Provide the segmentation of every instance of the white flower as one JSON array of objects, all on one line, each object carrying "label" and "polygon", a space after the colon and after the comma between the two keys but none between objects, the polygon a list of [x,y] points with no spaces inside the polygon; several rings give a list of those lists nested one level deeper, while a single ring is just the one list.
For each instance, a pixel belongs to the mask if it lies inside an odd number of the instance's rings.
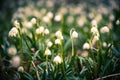
[{"label": "white flower", "polygon": [[61,64],[62,62],[62,60],[60,56],[56,56],[53,61],[54,62],[58,64],[58,63]]},{"label": "white flower", "polygon": [[9,36],[12,37],[16,37],[16,36],[18,33],[18,31],[16,27],[13,27],[9,32]]},{"label": "white flower", "polygon": [[97,21],[96,20],[92,20],[91,25],[92,23],[92,27],[97,27]]},{"label": "white flower", "polygon": [[45,23],[49,23],[50,21],[49,17],[48,16],[44,16],[43,19],[43,20]]},{"label": "white flower", "polygon": [[49,30],[47,29],[45,29],[44,32],[44,34],[47,34],[45,35],[49,34]]},{"label": "white flower", "polygon": [[101,28],[100,31],[101,33],[105,33],[109,32],[109,28],[106,26],[105,26]]},{"label": "white flower", "polygon": [[32,28],[32,23],[30,22],[25,22],[25,26],[28,28]]},{"label": "white flower", "polygon": [[105,43],[104,41],[102,44],[103,47],[106,47],[107,45],[106,41]]},{"label": "white flower", "polygon": [[61,15],[56,15],[54,19],[54,20],[58,22],[61,21],[62,17]]},{"label": "white flower", "polygon": [[77,22],[77,23],[80,27],[84,25],[84,21],[82,19],[78,19]]},{"label": "white flower", "polygon": [[46,56],[51,55],[51,51],[47,48],[45,51],[45,55],[48,55]]},{"label": "white flower", "polygon": [[18,67],[19,66],[21,61],[19,56],[14,56],[10,62],[13,67]]},{"label": "white flower", "polygon": [[55,44],[60,44],[61,43],[60,39],[56,39],[55,42]]},{"label": "white flower", "polygon": [[47,42],[47,47],[50,47],[54,44],[50,41]]},{"label": "white flower", "polygon": [[57,31],[55,34],[58,39],[63,39],[63,37],[61,31]]},{"label": "white flower", "polygon": [[36,24],[37,20],[36,22],[36,18],[32,18],[31,21],[32,24]]},{"label": "white flower", "polygon": [[71,38],[78,38],[78,33],[75,31],[73,31],[71,36],[73,37]]},{"label": "white flower", "polygon": [[90,47],[89,43],[84,43],[83,48],[84,49],[90,49]]},{"label": "white flower", "polygon": [[19,66],[21,67],[18,67],[18,71],[20,72],[24,72],[24,70],[23,66]]},{"label": "white flower", "polygon": [[52,12],[48,12],[47,15],[50,19],[53,18],[53,13]]},{"label": "white flower", "polygon": [[117,20],[116,23],[116,25],[119,25],[120,24],[120,20]]},{"label": "white flower", "polygon": [[94,41],[98,41],[99,40],[99,36],[95,35],[93,39]]},{"label": "white flower", "polygon": [[14,22],[14,26],[17,28],[21,27],[20,26],[19,22],[16,20]]},{"label": "white flower", "polygon": [[45,27],[41,26],[40,27],[36,29],[36,34],[40,34],[44,32],[44,28]]},{"label": "white flower", "polygon": [[16,55],[17,51],[17,49],[16,48],[12,46],[13,47],[8,48],[8,54],[13,56]]},{"label": "white flower", "polygon": [[98,31],[97,27],[93,27],[92,26],[91,31],[93,34],[97,34],[98,32]]}]

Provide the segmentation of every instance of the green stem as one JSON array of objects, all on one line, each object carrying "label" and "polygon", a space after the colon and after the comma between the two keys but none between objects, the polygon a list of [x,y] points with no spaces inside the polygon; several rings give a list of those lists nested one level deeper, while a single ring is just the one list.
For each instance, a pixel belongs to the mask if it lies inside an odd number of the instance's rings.
[{"label": "green stem", "polygon": [[33,61],[32,60],[32,64],[35,69],[38,80],[41,80],[39,76],[39,74],[38,70],[35,65]]},{"label": "green stem", "polygon": [[62,58],[63,63],[62,64],[62,68],[65,80],[66,80],[65,67],[65,63],[63,51],[62,40],[60,45],[61,49],[61,54],[60,55]]},{"label": "green stem", "polygon": [[[22,30],[18,29],[19,33],[19,35],[20,41],[19,39],[20,43],[19,41],[20,47],[20,55],[22,61],[23,59],[23,53],[22,40],[22,36],[21,31]],[[23,61],[21,64],[23,65]]]},{"label": "green stem", "polygon": [[72,47],[72,58],[74,55],[74,46],[73,39],[71,37]]},{"label": "green stem", "polygon": [[46,56],[46,73],[48,70],[48,56]]}]

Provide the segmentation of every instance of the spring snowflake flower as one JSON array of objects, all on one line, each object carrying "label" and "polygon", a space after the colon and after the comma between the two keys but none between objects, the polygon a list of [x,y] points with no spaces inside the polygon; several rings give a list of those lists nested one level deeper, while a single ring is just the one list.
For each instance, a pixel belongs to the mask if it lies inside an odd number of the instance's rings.
[{"label": "spring snowflake flower", "polygon": [[20,23],[16,20],[14,21],[14,25],[17,29],[18,28],[20,27]]},{"label": "spring snowflake flower", "polygon": [[106,47],[107,45],[106,41],[105,43],[104,41],[102,44],[103,47]]},{"label": "spring snowflake flower", "polygon": [[40,27],[36,29],[36,34],[42,34],[44,32],[44,28],[45,27],[41,26]]},{"label": "spring snowflake flower", "polygon": [[84,43],[83,48],[84,49],[90,49],[90,47],[89,43]]},{"label": "spring snowflake flower", "polygon": [[21,67],[18,67],[18,71],[20,72],[24,72],[24,70],[23,66],[19,66]]},{"label": "spring snowflake flower", "polygon": [[47,34],[45,35],[49,34],[49,30],[47,29],[45,29],[44,32],[44,34]]},{"label": "spring snowflake flower", "polygon": [[8,54],[13,56],[16,55],[17,51],[17,49],[16,48],[12,46],[13,47],[8,48]]},{"label": "spring snowflake flower", "polygon": [[31,21],[32,24],[36,24],[37,22],[36,18],[32,18]]},{"label": "spring snowflake flower", "polygon": [[98,41],[99,40],[99,36],[95,35],[93,39],[94,41]]},{"label": "spring snowflake flower", "polygon": [[55,42],[55,44],[60,44],[61,43],[60,39],[56,39]]},{"label": "spring snowflake flower", "polygon": [[47,15],[51,20],[53,17],[53,13],[52,12],[48,12]]},{"label": "spring snowflake flower", "polygon": [[45,55],[48,55],[46,56],[51,55],[51,51],[47,48],[45,51]]},{"label": "spring snowflake flower", "polygon": [[50,21],[49,17],[48,16],[44,16],[43,19],[43,20],[45,23],[49,23]]},{"label": "spring snowflake flower", "polygon": [[55,34],[55,35],[58,39],[62,40],[63,38],[61,31],[57,31]]},{"label": "spring snowflake flower", "polygon": [[19,56],[14,56],[10,62],[13,68],[14,67],[19,67],[20,65],[21,60]]},{"label": "spring snowflake flower", "polygon": [[100,31],[101,33],[105,33],[109,32],[109,28],[106,26],[105,26],[101,28]]},{"label": "spring snowflake flower", "polygon": [[116,23],[116,25],[119,25],[120,24],[120,20],[117,20]]},{"label": "spring snowflake flower", "polygon": [[58,63],[61,64],[62,62],[62,58],[60,56],[56,56],[53,61],[54,62],[58,64]]},{"label": "spring snowflake flower", "polygon": [[62,17],[61,15],[56,15],[54,19],[54,20],[58,22],[61,21]]},{"label": "spring snowflake flower", "polygon": [[92,27],[97,27],[97,21],[96,20],[92,20],[91,23]]},{"label": "spring snowflake flower", "polygon": [[9,36],[12,37],[16,37],[16,36],[18,33],[18,31],[16,27],[13,27],[9,32]]},{"label": "spring snowflake flower", "polygon": [[24,24],[27,28],[31,29],[29,28],[32,28],[32,23],[30,22],[25,22]]},{"label": "spring snowflake flower", "polygon": [[84,21],[82,19],[78,19],[77,22],[77,23],[80,27],[84,25]]},{"label": "spring snowflake flower", "polygon": [[47,47],[50,47],[54,44],[50,41],[47,42]]},{"label": "spring snowflake flower", "polygon": [[97,34],[98,32],[98,31],[97,27],[93,27],[92,26],[91,31],[93,34]]},{"label": "spring snowflake flower", "polygon": [[73,39],[78,38],[78,33],[75,31],[73,31],[71,36],[72,36]]}]

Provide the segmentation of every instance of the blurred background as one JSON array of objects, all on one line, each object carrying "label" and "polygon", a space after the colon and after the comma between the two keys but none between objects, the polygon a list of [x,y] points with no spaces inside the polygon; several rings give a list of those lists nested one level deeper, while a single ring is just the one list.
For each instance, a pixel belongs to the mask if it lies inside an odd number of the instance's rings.
[{"label": "blurred background", "polygon": [[[96,18],[98,21],[101,20],[99,25],[99,26],[104,25],[110,25],[107,27],[112,27],[113,34],[112,35],[114,41],[114,45],[116,48],[118,52],[119,56],[120,56],[120,19],[120,0],[0,0],[0,54],[4,53],[2,44],[3,45],[6,45],[7,41],[9,41],[8,34],[9,30],[14,26],[13,23],[16,19],[21,22],[26,21],[31,21],[29,20],[33,17],[41,19],[43,18],[42,16],[48,12],[50,11],[54,13],[53,14],[54,16],[59,13],[63,14],[65,21],[65,27],[67,24],[68,28],[70,26],[76,26],[77,17],[79,17],[84,20],[84,18],[86,22],[85,25],[83,25],[83,23],[78,24],[79,26],[91,26],[87,24],[86,23],[90,23],[90,20],[91,22],[93,18]],[[52,19],[53,24],[51,25],[56,26],[60,23],[54,24],[55,23]],[[1,59],[0,61],[0,67],[2,66]],[[71,21],[73,21],[75,22],[71,24]],[[73,17],[75,17],[76,20],[75,21]],[[83,30],[86,31],[86,30],[87,29]],[[104,20],[103,22],[102,19]],[[1,72],[1,67],[0,70]],[[120,71],[119,69],[118,72]],[[104,19],[102,18],[104,17]],[[68,17],[68,21],[67,19]],[[81,20],[80,22],[82,22]],[[67,12],[68,11],[70,12]],[[93,13],[90,13],[91,12]]]}]

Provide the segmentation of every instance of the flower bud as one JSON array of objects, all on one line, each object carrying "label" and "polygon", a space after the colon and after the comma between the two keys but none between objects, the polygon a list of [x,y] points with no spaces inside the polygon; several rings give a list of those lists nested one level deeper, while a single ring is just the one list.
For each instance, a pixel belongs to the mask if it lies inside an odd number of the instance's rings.
[{"label": "flower bud", "polygon": [[23,66],[20,66],[18,69],[19,72],[24,72],[24,70]]}]

